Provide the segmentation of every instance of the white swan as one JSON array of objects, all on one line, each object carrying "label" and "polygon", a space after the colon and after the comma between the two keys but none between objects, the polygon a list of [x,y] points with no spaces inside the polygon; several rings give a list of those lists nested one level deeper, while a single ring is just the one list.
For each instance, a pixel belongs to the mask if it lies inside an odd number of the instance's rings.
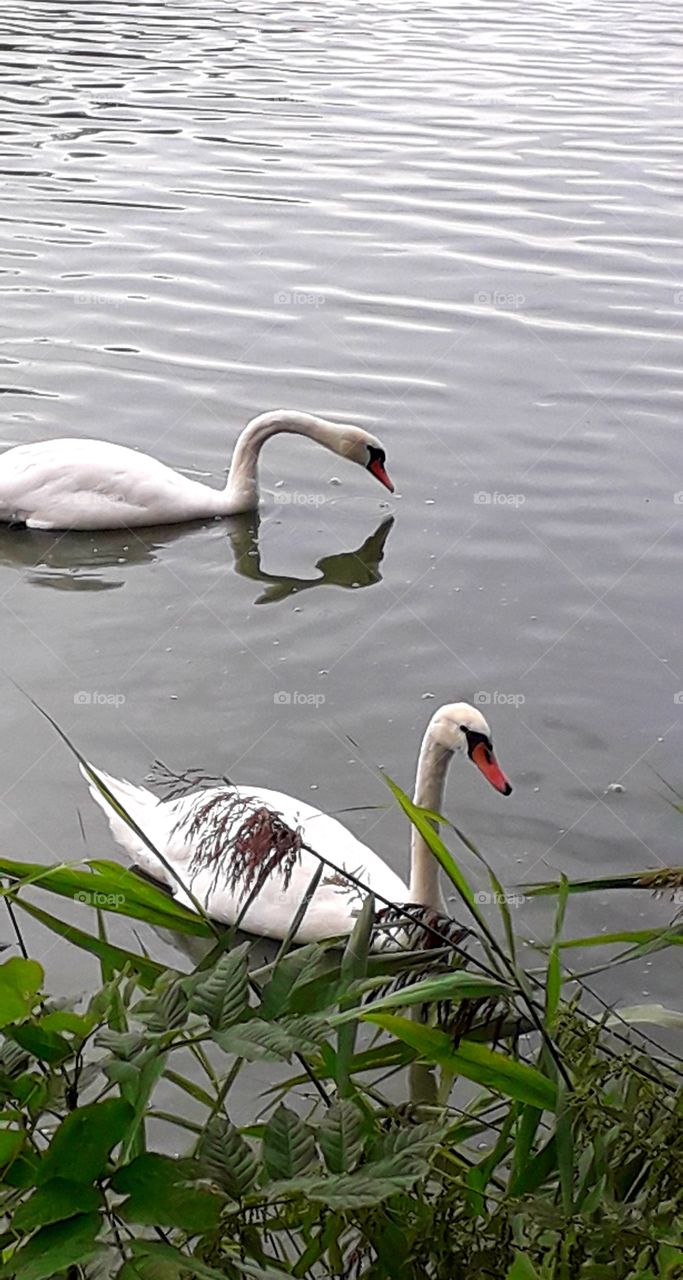
[{"label": "white swan", "polygon": [[[93,797],[106,813],[113,836],[139,868],[168,885],[176,899],[191,907],[192,903],[183,886],[188,887],[210,917],[226,924],[234,924],[258,880],[262,886],[240,921],[245,931],[279,940],[285,936],[320,861],[302,845],[320,852],[334,867],[326,867],[297,934],[298,943],[349,934],[354,925],[362,893],[344,877],[345,870],[383,898],[400,904],[415,903],[445,914],[439,883],[439,865],[418,833],[413,829],[409,886],[370,849],[355,838],[339,821],[292,797],[274,791],[244,786],[207,788],[175,800],[161,801],[148,790],[96,771],[113,796],[177,873],[180,884],[131,830],[84,772]],[[424,735],[418,762],[415,792],[416,803],[440,813],[448,767],[454,752],[465,752],[496,790],[507,796],[513,790],[494,757],[489,726],[480,712],[466,703],[444,704],[433,716]]]},{"label": "white swan", "polygon": [[265,441],[275,434],[284,432],[307,436],[333,452],[366,468],[393,493],[393,487],[385,469],[385,450],[375,437],[356,426],[336,423],[299,411],[273,410],[250,420],[237,441],[225,489],[217,490],[183,476],[149,455],[106,441],[83,439],[58,439],[13,447],[0,456],[0,521],[22,524],[34,529],[92,530],[161,524],[237,514],[258,507],[258,458]]}]

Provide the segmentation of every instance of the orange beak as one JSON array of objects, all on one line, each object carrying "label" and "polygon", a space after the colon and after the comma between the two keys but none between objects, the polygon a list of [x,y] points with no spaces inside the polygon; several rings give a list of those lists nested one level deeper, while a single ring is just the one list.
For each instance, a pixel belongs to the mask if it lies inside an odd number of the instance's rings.
[{"label": "orange beak", "polygon": [[370,462],[367,469],[392,493],[394,492],[394,486],[382,464],[378,459]]},{"label": "orange beak", "polygon": [[471,752],[471,759],[489,782],[497,791],[506,796],[511,794],[512,786],[498,764],[492,751],[489,751],[483,743],[478,743]]}]

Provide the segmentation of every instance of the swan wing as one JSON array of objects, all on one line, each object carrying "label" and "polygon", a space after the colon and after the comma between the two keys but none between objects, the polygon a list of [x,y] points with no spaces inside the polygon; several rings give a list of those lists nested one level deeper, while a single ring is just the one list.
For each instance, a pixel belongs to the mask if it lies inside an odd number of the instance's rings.
[{"label": "swan wing", "polygon": [[[352,835],[340,822],[296,798],[267,789],[243,786],[209,788],[176,800],[160,801],[150,791],[96,770],[100,779],[177,873],[173,877],[119,815],[85,773],[93,797],[106,814],[113,837],[137,866],[170,886],[176,898],[191,909],[196,898],[210,917],[230,925],[241,917],[242,928],[262,936],[283,939],[319,865],[318,852],[328,861],[297,935],[299,943],[349,933],[353,927],[364,893],[347,875],[388,901],[405,901],[408,891],[404,883],[375,853]],[[245,911],[245,905],[260,880],[258,891]]]},{"label": "swan wing", "polygon": [[[228,834],[228,857],[202,865],[194,856],[178,867],[180,876],[211,917],[231,925],[239,918],[243,929],[265,937],[284,938],[319,866],[318,852],[327,860],[322,875],[295,939],[304,942],[350,933],[365,895],[355,881],[392,902],[406,900],[408,891],[404,882],[370,849],[356,838],[339,821],[299,800],[283,793],[241,786],[234,789],[240,801],[248,805],[252,813],[262,808],[280,818],[290,832],[299,833],[303,847],[267,874],[245,912],[244,908],[257,881],[234,863],[240,842],[235,827]],[[174,896],[191,907],[189,896],[176,887]]]},{"label": "swan wing", "polygon": [[150,456],[106,441],[74,439],[58,439],[13,448],[0,457],[0,520],[23,522],[33,529],[92,529],[121,527],[192,518],[197,514],[210,514],[213,490],[188,479]]}]

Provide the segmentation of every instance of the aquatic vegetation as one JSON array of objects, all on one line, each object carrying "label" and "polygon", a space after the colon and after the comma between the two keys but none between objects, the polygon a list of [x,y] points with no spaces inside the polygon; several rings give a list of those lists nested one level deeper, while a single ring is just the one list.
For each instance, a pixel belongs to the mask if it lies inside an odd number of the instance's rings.
[{"label": "aquatic vegetation", "polygon": [[[431,825],[432,817],[393,787],[461,896],[469,927],[442,935],[436,918],[415,950],[372,951],[372,936],[381,909],[367,896],[344,949],[324,942],[292,947],[297,921],[270,964],[255,966],[252,944],[179,904],[156,886],[113,863],[100,860],[50,867],[0,859],[3,892],[21,951],[21,912],[98,959],[98,990],[72,1007],[50,998],[44,968],[24,952],[0,964],[0,1200],[0,1275],[23,1280],[117,1276],[119,1280],[280,1276],[397,1278],[505,1277],[509,1280],[662,1280],[683,1275],[683,1100],[681,1063],[620,1020],[595,1017],[579,996],[565,997],[563,918],[572,885],[556,884],[557,911],[543,969],[525,973],[519,966],[506,895],[493,877],[503,930],[484,920],[460,865]],[[169,968],[109,940],[106,919],[118,915],[205,939],[207,952],[194,969]],[[256,1061],[277,1064],[256,1121],[240,1126],[232,1107],[234,1087]],[[66,922],[35,901],[35,889],[80,903],[83,927]],[[629,943],[629,954],[680,944],[680,927],[674,924],[646,942]],[[680,1029],[675,1012],[654,1007],[629,1014]],[[482,947],[467,950],[475,933]]]}]

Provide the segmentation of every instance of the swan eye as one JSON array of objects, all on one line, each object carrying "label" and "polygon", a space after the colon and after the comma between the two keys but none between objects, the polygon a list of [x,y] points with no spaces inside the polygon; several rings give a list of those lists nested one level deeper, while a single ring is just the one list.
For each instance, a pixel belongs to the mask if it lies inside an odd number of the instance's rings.
[{"label": "swan eye", "polygon": [[491,740],[486,735],[474,730],[468,728],[467,726],[461,725],[460,727],[466,738],[468,755],[471,759],[473,752],[477,746],[483,746],[487,762],[490,764],[493,756],[493,746]]},{"label": "swan eye", "polygon": [[369,457],[367,465],[367,469],[371,469],[374,464],[379,464],[380,468],[384,468],[386,461],[385,451],[381,448],[371,445],[367,445]]}]

